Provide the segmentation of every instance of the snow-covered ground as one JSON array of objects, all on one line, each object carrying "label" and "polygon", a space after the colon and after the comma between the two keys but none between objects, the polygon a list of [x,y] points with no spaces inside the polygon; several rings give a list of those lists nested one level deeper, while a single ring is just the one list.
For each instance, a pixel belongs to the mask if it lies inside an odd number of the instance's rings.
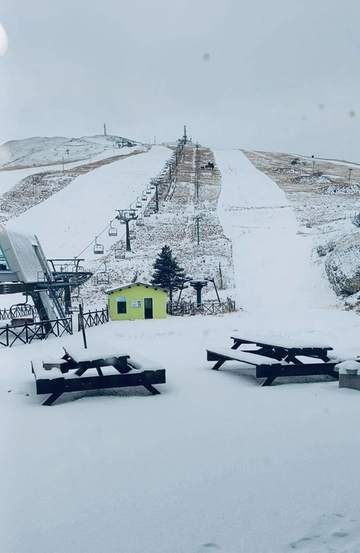
[{"label": "snow-covered ground", "polygon": [[[232,240],[237,297],[244,310],[227,316],[170,318],[163,320],[113,322],[87,331],[88,341],[100,339],[154,358],[167,368],[167,384],[159,386],[161,396],[149,396],[145,390],[123,390],[111,393],[65,395],[50,408],[40,406],[45,397],[36,396],[30,365],[31,357],[60,355],[67,344],[81,344],[80,334],[1,350],[0,393],[0,476],[0,545],[3,553],[99,553],[203,553],[288,553],[299,550],[305,553],[360,553],[360,483],[357,470],[360,448],[357,436],[359,395],[355,390],[339,389],[337,382],[280,380],[270,387],[262,388],[251,370],[229,362],[218,372],[212,371],[204,350],[211,345],[231,346],[231,333],[253,333],[331,343],[336,354],[352,357],[360,354],[358,315],[335,308],[335,297],[319,266],[310,264],[311,237],[298,234],[298,224],[285,195],[268,177],[253,168],[241,151],[215,151],[223,181],[218,214],[226,235]],[[165,148],[152,154],[142,154],[92,172],[106,184],[97,206],[102,218],[110,207],[101,207],[111,189],[106,170],[116,170],[133,160],[132,172],[147,160],[150,178],[168,155]],[[67,251],[80,247],[81,223],[76,239],[54,224],[52,237],[43,236],[35,215],[21,220],[38,226],[36,230],[48,256],[52,240]],[[92,188],[78,196],[79,214],[87,212],[94,217]],[[69,200],[63,191],[57,195],[56,211],[64,211]]]},{"label": "snow-covered ground", "polygon": [[[94,259],[93,248],[96,236],[101,244],[107,249],[119,239],[108,235],[108,228],[111,222],[118,214],[116,210],[128,209],[131,203],[135,204],[136,198],[144,192],[149,184],[150,179],[156,177],[172,153],[170,149],[160,146],[155,146],[150,151],[131,157],[125,158],[94,170],[76,178],[71,184],[41,203],[7,223],[7,227],[24,231],[30,228],[39,238],[48,258],[72,257],[85,255],[87,260]],[[123,228],[119,229],[119,222],[117,221],[112,224],[124,233]]]},{"label": "snow-covered ground", "polygon": [[115,155],[119,155],[123,147],[134,147],[137,143],[125,138],[108,135],[97,135],[90,137],[75,138],[57,137],[36,137],[20,140],[10,141],[0,146],[0,168],[8,168],[17,169],[36,166],[51,166],[56,165],[62,166],[63,162],[67,168],[71,167],[71,163],[88,160],[94,160],[97,156],[101,159]]}]

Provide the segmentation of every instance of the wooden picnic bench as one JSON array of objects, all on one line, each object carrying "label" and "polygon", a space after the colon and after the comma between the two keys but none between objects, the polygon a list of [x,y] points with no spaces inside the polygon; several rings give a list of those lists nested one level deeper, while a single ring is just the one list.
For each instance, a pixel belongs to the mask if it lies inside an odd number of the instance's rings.
[{"label": "wooden picnic bench", "polygon": [[[231,336],[233,343],[232,348],[212,348],[207,350],[207,360],[216,362],[212,369],[217,371],[227,360],[237,361],[255,367],[257,378],[266,378],[262,385],[267,386],[271,385],[277,377],[326,375],[338,380],[338,373],[334,370],[338,360],[331,361],[328,355],[329,351],[333,349],[331,346],[292,339],[272,338],[261,336]],[[252,349],[238,349],[245,346]]]},{"label": "wooden picnic bench", "polygon": [[165,369],[157,363],[143,356],[136,353],[125,352],[106,344],[82,350],[67,347],[63,348],[65,352],[62,358],[38,358],[31,361],[32,372],[35,378],[37,394],[52,394],[42,405],[51,405],[65,392],[69,392],[140,386],[144,386],[152,395],[161,394],[152,384],[161,384],[166,382]]}]

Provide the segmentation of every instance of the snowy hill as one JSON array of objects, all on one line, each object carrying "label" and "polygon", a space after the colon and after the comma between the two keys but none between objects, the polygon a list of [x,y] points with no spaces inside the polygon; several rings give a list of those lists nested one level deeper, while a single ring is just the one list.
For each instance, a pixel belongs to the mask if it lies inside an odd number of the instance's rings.
[{"label": "snowy hill", "polygon": [[[358,391],[341,388],[325,378],[284,378],[271,387],[262,387],[251,368],[232,362],[213,372],[204,352],[211,345],[230,347],[233,333],[293,338],[332,345],[334,357],[356,358],[359,354],[359,316],[340,308],[323,270],[323,258],[317,255],[317,247],[329,238],[336,239],[352,228],[347,212],[359,208],[359,194],[348,186],[348,171],[343,164],[315,161],[323,175],[315,175],[311,160],[302,157],[294,168],[290,155],[234,150],[214,150],[188,143],[170,180],[168,159],[173,159],[173,146],[122,148],[124,155],[51,172],[28,175],[1,195],[1,214],[7,227],[36,232],[48,256],[79,255],[87,269],[108,271],[111,286],[133,279],[147,280],[154,257],[166,242],[192,277],[215,276],[222,296],[235,296],[242,310],[227,315],[170,317],[166,319],[112,322],[86,330],[88,343],[99,340],[149,356],[166,368],[167,383],[158,387],[161,395],[149,397],[143,388],[65,394],[51,408],[40,405],[45,398],[37,395],[29,359],[63,356],[63,347],[82,347],[81,332],[3,349],[0,376],[0,433],[1,541],[3,553],[74,553],[123,552],[136,553],[289,553],[297,549],[305,553],[360,552],[359,480]],[[132,251],[117,261],[113,253],[124,240],[123,225],[113,218],[118,210],[132,205],[145,224],[133,227]],[[87,308],[105,304],[104,286],[90,281],[81,292]],[[154,189],[148,186],[156,175],[161,176],[159,211],[154,213]],[[93,254],[95,235],[104,247],[104,255]],[[360,182],[359,170],[353,166],[352,184]],[[110,221],[118,229],[118,236],[108,235]],[[200,169],[210,161],[215,163],[214,170]],[[195,224],[199,215],[199,237]]]},{"label": "snowy hill", "polygon": [[[261,281],[256,295],[245,293],[249,285],[253,288],[256,282],[247,278],[248,261],[269,234],[270,225],[277,225],[278,229],[291,228],[297,237],[295,242],[286,243],[286,234],[276,234],[270,249],[262,249],[261,257],[253,257],[251,272],[256,261],[261,265],[265,256],[273,256],[276,248],[278,257],[291,266],[296,265],[296,256],[304,256],[303,264],[316,271],[326,280],[323,261],[315,251],[329,240],[339,241],[344,233],[355,232],[349,216],[360,205],[358,201],[360,170],[356,164],[296,157],[285,154],[274,154],[263,152],[244,152],[254,165],[273,179],[261,179],[251,165],[240,162],[239,150],[213,151],[200,145],[187,144],[170,178],[169,160],[174,154],[177,142],[162,146],[125,146],[113,149],[114,137],[100,136],[84,139],[73,139],[62,142],[62,146],[74,144],[73,157],[81,157],[87,148],[93,152],[91,161],[75,161],[66,165],[0,171],[0,193],[2,180],[3,192],[0,206],[0,223],[16,230],[30,229],[39,237],[48,258],[82,257],[84,268],[95,273],[106,273],[108,285],[99,285],[96,278],[82,287],[81,292],[87,307],[102,307],[106,301],[106,288],[121,285],[135,278],[148,282],[154,261],[164,243],[168,244],[187,273],[194,278],[215,278],[221,297],[237,299],[239,308],[251,303],[277,302],[277,295],[265,298],[261,292]],[[16,150],[18,159],[43,162],[51,160],[60,138],[18,141]],[[135,209],[141,224],[131,223],[132,239],[131,249],[120,261],[116,254],[125,249],[125,228],[115,219],[117,210],[131,208]],[[238,253],[239,236],[232,245],[234,228],[233,217],[237,214],[240,232],[245,238]],[[155,213],[155,190],[149,186],[153,178],[161,178],[159,189],[159,211]],[[293,282],[289,303],[298,292],[293,279],[303,279],[305,273],[287,277]],[[263,232],[252,230],[253,239],[246,239],[251,221],[262,226]],[[219,202],[220,193],[225,194],[230,191],[225,213]],[[104,246],[104,255],[93,254],[95,241]],[[214,299],[214,290],[208,286],[203,293],[204,299]],[[273,286],[280,291],[284,285],[274,272]],[[210,162],[215,163],[215,170],[195,170]],[[117,227],[117,237],[109,236],[109,226]],[[253,182],[257,183],[255,195],[248,196]],[[34,154],[43,141],[46,150]],[[184,290],[184,298],[191,296],[192,290]],[[262,212],[268,215],[266,219],[257,220]],[[351,187],[346,183],[351,168]],[[93,153],[107,147],[96,157]],[[14,184],[16,174],[21,181]],[[294,262],[288,263],[296,251]],[[200,225],[196,229],[196,216]],[[306,285],[302,293],[306,295]]]},{"label": "snowy hill", "polygon": [[116,136],[106,135],[98,135],[91,137],[74,138],[56,137],[36,137],[22,140],[10,141],[0,146],[0,168],[15,169],[43,166],[89,160],[93,157],[101,155],[114,155],[119,148],[137,146],[138,142],[129,139]]}]

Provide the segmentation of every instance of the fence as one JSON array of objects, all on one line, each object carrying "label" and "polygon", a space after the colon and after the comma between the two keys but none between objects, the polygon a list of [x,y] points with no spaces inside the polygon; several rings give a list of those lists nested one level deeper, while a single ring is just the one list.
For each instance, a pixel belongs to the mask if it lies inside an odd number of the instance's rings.
[{"label": "fence", "polygon": [[95,326],[109,322],[109,312],[107,306],[101,310],[97,310],[93,312],[82,313],[82,317],[79,313],[78,318],[78,331],[82,330],[82,323],[85,328]]},{"label": "fence", "polygon": [[42,340],[46,339],[51,335],[58,337],[62,336],[65,333],[70,331],[72,335],[72,318],[65,318],[63,319],[57,319],[48,321],[30,322],[25,321],[24,324],[15,326],[7,324],[3,327],[0,327],[0,345],[7,347],[11,347],[14,343],[19,342],[23,344],[27,344],[37,339]]},{"label": "fence", "polygon": [[229,299],[225,302],[204,302],[200,304],[193,302],[188,302],[184,301],[180,302],[168,302],[167,307],[167,313],[171,315],[194,315],[198,314],[209,315],[215,315],[228,313],[236,311],[235,301]]},{"label": "fence", "polygon": [[0,320],[8,320],[16,318],[21,318],[30,317],[35,318],[36,311],[33,305],[28,304],[19,304],[14,306],[9,309],[0,309]]}]

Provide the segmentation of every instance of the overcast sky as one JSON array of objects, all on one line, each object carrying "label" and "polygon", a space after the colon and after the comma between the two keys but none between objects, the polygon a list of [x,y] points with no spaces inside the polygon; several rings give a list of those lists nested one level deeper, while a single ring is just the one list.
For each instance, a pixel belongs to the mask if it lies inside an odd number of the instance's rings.
[{"label": "overcast sky", "polygon": [[4,0],[0,5],[0,20],[8,36],[8,48],[0,58],[0,142],[34,136],[80,136],[101,134],[105,122],[108,133],[143,141],[156,139],[158,143],[177,139],[182,135],[184,123],[193,140],[211,147],[268,150],[360,161],[360,0],[173,0]]}]

